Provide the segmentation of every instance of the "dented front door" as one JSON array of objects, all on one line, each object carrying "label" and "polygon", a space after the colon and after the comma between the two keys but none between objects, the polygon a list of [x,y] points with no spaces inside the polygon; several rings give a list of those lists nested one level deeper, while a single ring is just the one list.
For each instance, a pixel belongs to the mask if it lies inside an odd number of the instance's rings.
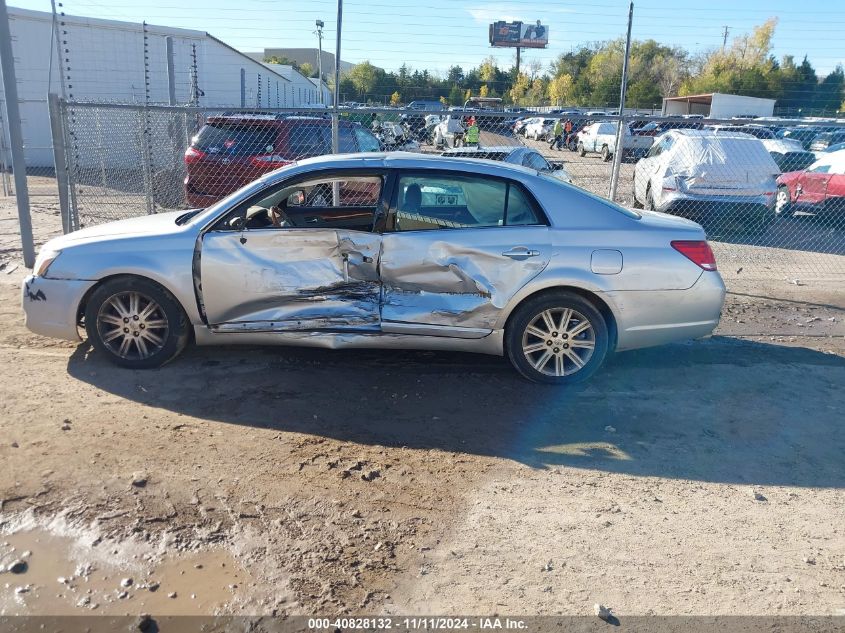
[{"label": "dented front door", "polygon": [[501,312],[518,290],[543,270],[548,264],[551,252],[549,230],[546,226],[466,228],[386,233],[383,238],[380,269],[382,282],[382,324],[392,323],[442,326],[448,328],[492,329]]},{"label": "dented front door", "polygon": [[274,228],[234,232],[230,231],[210,232],[204,235],[200,254],[201,296],[208,324],[218,331],[274,331],[332,329],[374,329],[378,327],[380,285],[377,270],[381,236],[373,233],[340,229],[283,229]]}]

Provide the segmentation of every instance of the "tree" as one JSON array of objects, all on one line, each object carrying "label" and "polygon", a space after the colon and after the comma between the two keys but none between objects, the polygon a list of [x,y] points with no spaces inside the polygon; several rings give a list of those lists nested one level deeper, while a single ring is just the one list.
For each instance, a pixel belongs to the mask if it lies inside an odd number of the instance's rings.
[{"label": "tree", "polygon": [[457,84],[454,84],[450,90],[448,100],[453,105],[462,105],[465,101],[463,92]]},{"label": "tree", "polygon": [[467,89],[464,95],[464,102],[468,101],[471,99],[472,95],[472,91],[469,89]]},{"label": "tree", "polygon": [[457,65],[452,65],[449,69],[447,77],[447,81],[451,84],[461,84],[464,79],[464,72],[461,66]]},{"label": "tree", "polygon": [[447,98],[443,96],[441,96],[439,100],[444,109],[445,109],[449,106],[449,102]]},{"label": "tree", "polygon": [[489,93],[489,89],[486,83],[482,85],[479,91],[479,96],[483,98],[488,97]]},{"label": "tree", "polygon": [[567,74],[563,74],[550,81],[548,89],[549,95],[553,105],[561,105],[572,102],[572,95],[574,82],[571,75]]},{"label": "tree", "polygon": [[815,108],[825,113],[833,113],[839,110],[842,103],[845,85],[845,71],[840,63],[836,69],[826,76],[818,86],[817,93],[814,103]]},{"label": "tree", "polygon": [[299,65],[299,72],[306,77],[310,77],[315,76],[315,71],[312,65],[306,62]]},{"label": "tree", "polygon": [[523,103],[526,93],[529,88],[529,78],[527,74],[523,73],[519,73],[509,92],[510,97],[513,103],[519,105]]},{"label": "tree", "polygon": [[349,71],[348,75],[357,92],[363,95],[371,93],[376,83],[376,69],[369,61],[365,61],[356,65]]},{"label": "tree", "polygon": [[545,101],[546,91],[546,83],[539,77],[532,82],[527,94],[527,102],[531,105],[541,105]]},{"label": "tree", "polygon": [[271,56],[263,58],[264,63],[273,64],[292,66],[295,69],[299,70],[300,66],[295,60],[290,59],[285,56]]},{"label": "tree", "polygon": [[495,57],[489,56],[483,60],[479,68],[479,77],[482,82],[487,83],[491,83],[497,81],[499,70],[496,64]]},{"label": "tree", "polygon": [[392,93],[390,100],[390,105],[394,106],[398,106],[401,102],[401,97],[400,92],[396,91]]}]

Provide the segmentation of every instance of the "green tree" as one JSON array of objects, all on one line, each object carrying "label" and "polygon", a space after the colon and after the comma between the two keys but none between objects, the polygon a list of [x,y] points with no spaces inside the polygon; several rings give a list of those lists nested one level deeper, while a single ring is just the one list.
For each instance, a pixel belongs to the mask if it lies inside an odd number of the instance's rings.
[{"label": "green tree", "polygon": [[448,100],[453,105],[462,105],[465,101],[463,92],[457,84],[454,84],[450,90]]},{"label": "green tree", "polygon": [[361,95],[365,95],[370,94],[375,86],[377,77],[376,74],[376,69],[369,61],[365,61],[356,65],[349,71],[348,75],[357,92]]},{"label": "green tree", "polygon": [[400,92],[396,91],[392,93],[390,100],[390,104],[393,106],[398,106],[401,102],[401,97]]},{"label": "green tree", "polygon": [[449,68],[447,78],[448,83],[453,84],[461,84],[464,79],[464,72],[461,66],[458,65],[454,65]]},{"label": "green tree", "polygon": [[814,103],[814,108],[825,113],[834,113],[839,110],[845,95],[845,71],[840,63],[836,69],[826,76],[818,86]]},{"label": "green tree", "polygon": [[299,65],[299,72],[306,77],[311,77],[316,76],[316,72],[311,64],[306,62]]}]

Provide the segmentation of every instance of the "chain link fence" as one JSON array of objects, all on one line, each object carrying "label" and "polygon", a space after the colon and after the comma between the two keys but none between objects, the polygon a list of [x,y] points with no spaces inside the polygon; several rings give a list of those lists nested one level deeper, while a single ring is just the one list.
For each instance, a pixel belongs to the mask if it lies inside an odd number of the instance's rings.
[{"label": "chain link fence", "polygon": [[[338,114],[338,152],[405,151],[500,160],[545,172],[602,197],[610,197],[613,169],[619,168],[615,202],[631,207],[653,209],[691,219],[704,225],[726,277],[803,278],[845,275],[845,151],[829,151],[845,132],[845,125],[776,124],[644,116],[587,117],[576,113],[520,116],[501,112],[446,111],[435,113],[395,109],[341,109]],[[265,173],[304,158],[333,152],[332,113],[319,110],[263,109],[259,110],[83,103],[61,104],[73,228],[168,210],[207,206]],[[623,126],[621,162],[613,161],[620,118]]]}]

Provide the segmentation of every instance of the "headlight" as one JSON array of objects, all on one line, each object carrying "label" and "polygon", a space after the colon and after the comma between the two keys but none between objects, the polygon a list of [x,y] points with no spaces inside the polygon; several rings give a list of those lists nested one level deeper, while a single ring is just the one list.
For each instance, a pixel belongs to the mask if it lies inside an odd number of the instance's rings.
[{"label": "headlight", "polygon": [[37,258],[33,270],[35,275],[41,277],[45,276],[50,266],[60,254],[61,251],[46,249],[41,249]]}]

